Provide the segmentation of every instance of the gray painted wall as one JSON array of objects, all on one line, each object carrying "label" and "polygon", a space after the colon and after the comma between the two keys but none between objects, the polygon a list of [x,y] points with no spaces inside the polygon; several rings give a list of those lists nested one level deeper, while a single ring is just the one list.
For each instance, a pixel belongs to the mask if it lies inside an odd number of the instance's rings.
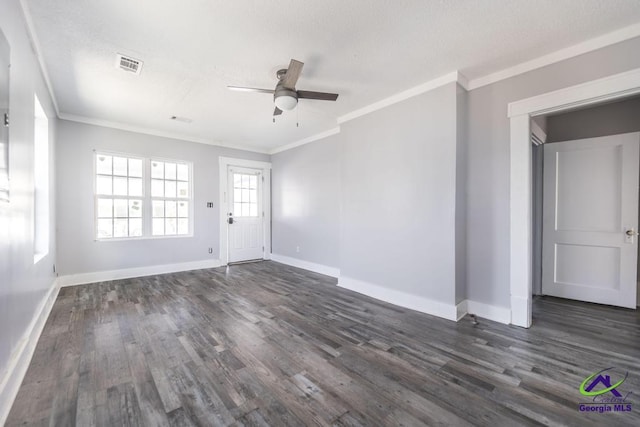
[{"label": "gray painted wall", "polygon": [[452,83],[429,92],[347,122],[342,125],[342,206],[340,246],[340,265],[341,275],[395,290],[450,304],[455,302],[455,265],[456,145],[456,84]]},{"label": "gray painted wall", "polygon": [[[58,127],[57,162],[57,179],[58,233],[65,238],[58,240],[58,262],[60,275],[105,271],[219,258],[219,156],[268,161],[270,156],[261,154],[154,136],[61,120]],[[195,217],[193,237],[177,237],[95,242],[94,237],[93,150],[105,150],[147,157],[151,156],[188,161],[193,163]],[[214,208],[205,208],[208,201],[214,202]],[[213,254],[208,254],[208,247],[213,247]]]},{"label": "gray painted wall", "polygon": [[555,142],[604,136],[640,131],[640,96],[621,101],[590,108],[578,110],[547,117],[548,135],[548,142]]},{"label": "gray painted wall", "polygon": [[468,114],[467,91],[459,86],[456,89],[456,145],[456,205],[455,211],[456,259],[456,296],[455,303],[457,304],[466,299],[467,293],[467,211],[466,205],[467,201],[468,143],[467,126]]},{"label": "gray painted wall", "polygon": [[[0,28],[9,42],[11,54],[10,89],[10,103],[11,125],[9,131],[10,157],[11,203],[0,203],[0,326],[0,384],[4,384],[11,357],[15,357],[31,322],[39,314],[38,309],[54,282],[53,266],[56,261],[55,244],[55,209],[53,192],[55,132],[56,121],[54,110],[29,41],[20,2],[3,2],[0,17]],[[34,93],[38,97],[49,118],[50,188],[50,220],[51,228],[49,254],[34,265],[34,245],[33,226],[34,204],[33,159],[34,152]],[[0,409],[5,407],[9,400],[5,389],[0,388]]]},{"label": "gray painted wall", "polygon": [[272,155],[272,233],[273,237],[272,248],[273,253],[303,260],[335,268],[339,268],[340,196],[341,189],[340,174],[340,150],[341,135],[337,134],[297,148]]},{"label": "gray painted wall", "polygon": [[469,163],[467,212],[468,264],[468,276],[467,291],[469,299],[498,306],[510,307],[509,273],[509,121],[507,117],[507,103],[640,67],[640,55],[631,54],[640,51],[640,38],[635,38],[508,79],[470,91],[469,95]]}]

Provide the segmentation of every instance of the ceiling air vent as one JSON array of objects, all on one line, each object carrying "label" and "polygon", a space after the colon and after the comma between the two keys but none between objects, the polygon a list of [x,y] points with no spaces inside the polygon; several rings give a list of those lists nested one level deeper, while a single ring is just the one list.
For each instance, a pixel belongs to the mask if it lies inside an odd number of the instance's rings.
[{"label": "ceiling air vent", "polygon": [[122,70],[133,73],[139,76],[143,63],[143,61],[119,54],[117,54],[116,67]]}]

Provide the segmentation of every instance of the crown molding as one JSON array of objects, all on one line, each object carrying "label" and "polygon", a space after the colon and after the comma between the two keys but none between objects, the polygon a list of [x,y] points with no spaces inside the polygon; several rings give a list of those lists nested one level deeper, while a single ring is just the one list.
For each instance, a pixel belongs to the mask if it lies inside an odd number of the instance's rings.
[{"label": "crown molding", "polygon": [[640,36],[640,23],[616,30],[598,37],[593,38],[577,44],[551,53],[481,77],[470,80],[468,85],[467,90],[472,90],[531,71],[605,47]]},{"label": "crown molding", "polygon": [[337,118],[338,125],[354,119],[403,101],[416,96],[453,82],[456,82],[466,89],[467,79],[458,71],[452,72],[391,96],[341,116]]},{"label": "crown molding", "polygon": [[39,40],[36,33],[31,15],[28,8],[26,0],[20,0],[20,5],[24,16],[27,33],[32,45],[33,50],[35,55],[43,78],[57,116],[60,117],[60,112],[58,104],[44,59],[41,53],[42,51]]},{"label": "crown molding", "polygon": [[150,135],[209,145],[241,150],[254,152],[264,154],[269,154],[268,149],[245,145],[229,143],[204,139],[177,133],[161,131],[149,128],[136,126],[105,120],[70,114],[64,113],[60,113],[59,118],[65,120],[104,127]]},{"label": "crown molding", "polygon": [[273,155],[284,151],[308,144],[315,141],[323,139],[336,134],[340,133],[340,126],[328,130],[308,137],[270,150],[269,154]]}]

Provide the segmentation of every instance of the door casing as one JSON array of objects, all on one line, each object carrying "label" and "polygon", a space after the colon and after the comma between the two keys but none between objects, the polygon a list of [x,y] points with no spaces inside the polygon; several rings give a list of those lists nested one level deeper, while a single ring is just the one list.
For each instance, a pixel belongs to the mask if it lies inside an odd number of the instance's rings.
[{"label": "door casing", "polygon": [[532,325],[532,220],[531,185],[532,181],[531,152],[531,132],[530,121],[532,117],[600,103],[611,100],[620,99],[640,93],[640,67],[633,70],[513,102],[508,104],[508,116],[510,120],[510,246],[510,260],[509,264],[511,324],[527,328]]},{"label": "door casing", "polygon": [[243,167],[261,170],[264,179],[262,195],[262,205],[264,213],[263,230],[263,259],[267,260],[271,259],[271,163],[267,162],[225,157],[219,157],[219,232],[220,237],[219,250],[220,261],[222,265],[227,265],[229,261],[228,252],[228,234],[227,213],[230,212],[228,203],[229,197],[227,196],[228,186],[228,170],[229,166]]}]

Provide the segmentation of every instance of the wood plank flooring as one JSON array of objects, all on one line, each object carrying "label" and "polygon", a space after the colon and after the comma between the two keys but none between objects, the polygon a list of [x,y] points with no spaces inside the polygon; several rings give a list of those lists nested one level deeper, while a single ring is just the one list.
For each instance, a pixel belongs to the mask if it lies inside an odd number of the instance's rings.
[{"label": "wood plank flooring", "polygon": [[[337,287],[335,279],[273,262],[258,263],[63,288],[54,306],[6,425],[101,426],[243,426],[290,426],[313,425],[358,426],[474,425],[499,426],[532,425],[640,425],[640,314],[634,311],[548,298],[535,299],[533,328],[526,330],[480,319],[477,326],[468,317],[457,323],[399,308]],[[577,404],[586,400],[577,390],[587,376],[609,366],[630,374],[619,391],[630,392],[631,413],[580,413]]]}]

